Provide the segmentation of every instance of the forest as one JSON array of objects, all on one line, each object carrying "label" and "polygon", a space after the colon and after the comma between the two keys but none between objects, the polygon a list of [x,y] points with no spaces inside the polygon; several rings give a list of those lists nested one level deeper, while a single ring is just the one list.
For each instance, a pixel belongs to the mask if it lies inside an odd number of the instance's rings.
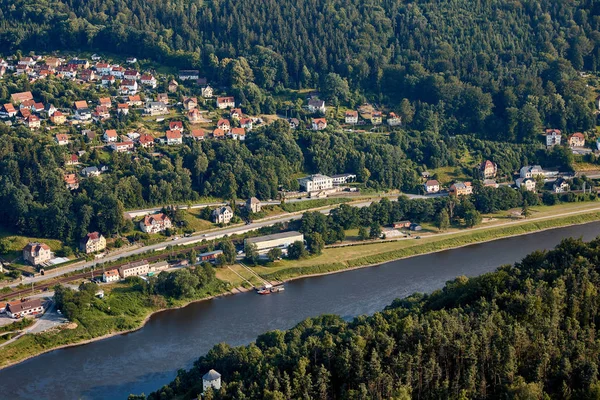
[{"label": "forest", "polygon": [[[417,294],[395,301],[383,311],[347,322],[336,316],[328,315],[306,320],[289,330],[268,332],[258,337],[254,343],[244,347],[233,347],[222,343],[197,360],[189,371],[180,370],[175,380],[147,397],[152,400],[195,399],[202,390],[202,375],[212,368],[222,374],[222,390],[205,393],[207,399],[414,399],[597,399],[600,394],[598,375],[599,348],[596,340],[600,311],[600,273],[600,239],[585,243],[578,239],[567,239],[550,251],[535,251],[516,264],[500,267],[497,271],[473,278],[460,277],[446,283],[445,287],[430,294]],[[131,395],[129,399],[146,399],[143,395]]]},{"label": "forest", "polygon": [[[498,163],[503,174],[510,174],[524,164],[535,163],[569,167],[567,153],[560,149],[548,152],[534,145],[498,144],[465,136],[437,140],[427,133],[398,131],[389,136],[370,136],[339,132],[291,132],[285,122],[281,121],[254,132],[244,143],[233,141],[188,141],[176,152],[167,150],[164,157],[151,157],[140,149],[140,157],[134,158],[122,153],[107,154],[90,147],[82,135],[67,146],[53,146],[51,138],[39,136],[23,128],[14,129],[0,124],[0,200],[5,206],[0,211],[0,220],[18,233],[39,237],[49,237],[75,243],[89,231],[98,230],[109,236],[132,230],[131,221],[123,218],[123,210],[154,205],[186,204],[206,195],[227,199],[257,197],[264,200],[277,198],[279,189],[297,190],[298,184],[294,176],[301,172],[332,174],[354,172],[365,186],[378,189],[399,188],[405,191],[417,191],[421,184],[419,172],[428,167],[456,166],[460,155],[467,151],[483,156],[499,145],[505,155]],[[78,190],[70,191],[64,185],[62,167],[69,154],[82,147],[90,150],[79,158],[85,165],[108,166],[108,171],[98,178],[82,179]],[[466,171],[476,177],[477,171]]]},{"label": "forest", "polygon": [[288,88],[318,88],[329,103],[357,105],[365,101],[387,104],[398,111],[409,125],[449,135],[466,133],[493,140],[533,142],[544,126],[572,132],[589,130],[596,123],[590,109],[593,96],[581,71],[597,72],[600,55],[600,9],[594,1],[525,0],[447,1],[421,0],[302,0],[298,1],[206,0],[143,1],[139,0],[0,0],[0,53],[10,54],[15,51],[90,50],[148,58],[160,64],[183,68],[197,67],[212,83],[234,88],[238,97],[256,96],[257,89],[270,92]]}]

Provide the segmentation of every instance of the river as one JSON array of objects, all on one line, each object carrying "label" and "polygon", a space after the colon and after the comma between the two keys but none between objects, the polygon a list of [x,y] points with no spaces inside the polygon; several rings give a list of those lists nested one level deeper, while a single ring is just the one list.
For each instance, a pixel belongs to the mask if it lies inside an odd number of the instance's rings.
[{"label": "river", "polygon": [[460,275],[475,276],[491,271],[501,265],[518,261],[531,251],[551,248],[567,237],[582,237],[588,241],[600,234],[600,221],[583,225],[557,229],[489,242],[387,263],[379,266],[289,282],[285,292],[270,296],[259,296],[251,292],[194,303],[184,308],[155,314],[142,329],[89,344],[53,351],[0,371],[0,399],[125,399],[129,393],[148,393],[171,381],[179,368],[189,368],[195,359],[220,342],[226,342],[234,346],[248,344],[260,334],[269,330],[290,328],[305,318],[327,313],[336,314],[348,319],[363,314],[371,314],[382,309],[396,298],[406,296],[416,292],[430,292],[443,286],[445,282]]}]

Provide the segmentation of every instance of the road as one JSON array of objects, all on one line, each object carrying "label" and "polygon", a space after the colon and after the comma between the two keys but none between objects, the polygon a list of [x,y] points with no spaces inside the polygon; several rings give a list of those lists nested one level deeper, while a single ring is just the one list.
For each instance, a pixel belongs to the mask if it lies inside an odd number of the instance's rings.
[{"label": "road", "polygon": [[[276,224],[301,219],[302,215],[304,211],[301,212],[268,218],[245,225],[231,227],[225,228],[202,234],[197,234],[190,237],[182,237],[175,240],[167,241],[122,252],[112,255],[108,255],[99,260],[85,262],[81,262],[47,271],[43,275],[28,278],[24,278],[22,282],[4,284],[0,287],[15,287],[21,284],[28,285],[39,282],[58,277],[71,272],[93,267],[99,262],[105,263],[115,261],[122,258],[142,253],[166,249],[167,246],[186,245],[217,239],[227,236],[246,233],[264,227],[272,226]],[[352,203],[352,206],[361,207],[370,205],[372,201]],[[318,210],[323,213],[327,214],[338,205]]]},{"label": "road", "polygon": [[[119,260],[119,259],[138,254],[148,252],[164,250],[167,246],[186,245],[218,239],[227,236],[241,234],[277,224],[301,219],[304,212],[311,210],[304,210],[300,212],[267,218],[244,225],[240,225],[216,230],[201,234],[195,234],[190,237],[182,237],[175,240],[167,241],[148,246],[132,248],[131,250],[121,251],[117,254],[107,255],[101,259],[87,262],[78,262],[65,267],[60,267],[53,270],[46,271],[45,275],[23,278],[23,282],[16,282],[5,284],[0,284],[0,287],[15,287],[21,284],[30,286],[39,282],[44,281],[87,268],[93,268],[98,262],[105,263]],[[356,207],[364,207],[370,205],[374,200],[367,200],[347,204]],[[445,194],[432,195],[434,196],[407,195],[410,199],[428,198],[444,196]],[[327,214],[340,205],[334,205],[330,207],[321,208],[317,211]],[[392,200],[397,199],[397,195],[387,196]],[[146,212],[151,209],[145,210],[138,210],[134,212]]]}]

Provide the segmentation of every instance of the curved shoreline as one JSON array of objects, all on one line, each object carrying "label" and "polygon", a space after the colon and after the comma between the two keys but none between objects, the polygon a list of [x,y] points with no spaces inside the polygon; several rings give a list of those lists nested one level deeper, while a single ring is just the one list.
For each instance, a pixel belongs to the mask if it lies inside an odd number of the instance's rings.
[{"label": "curved shoreline", "polygon": [[[598,220],[572,223],[550,227],[483,240],[463,244],[444,248],[437,250],[403,256],[380,262],[343,268],[325,272],[294,276],[289,278],[284,279],[280,282],[289,282],[297,280],[329,275],[377,266],[410,258],[443,252],[462,248],[473,245],[491,242],[499,240],[517,237],[546,231],[583,225],[598,222]],[[183,308],[195,303],[211,300],[216,298],[228,296],[247,292],[252,290],[242,287],[235,287],[229,291],[200,299],[192,300],[179,306],[165,308],[154,311],[150,313],[143,319],[138,327],[128,330],[115,332],[73,343],[57,346],[26,357],[20,360],[8,363],[0,368],[2,370],[21,363],[41,355],[54,351],[71,347],[82,346],[94,342],[121,335],[124,335],[135,332],[143,328],[150,319],[156,314],[164,312]],[[374,245],[379,242],[373,242]]]}]

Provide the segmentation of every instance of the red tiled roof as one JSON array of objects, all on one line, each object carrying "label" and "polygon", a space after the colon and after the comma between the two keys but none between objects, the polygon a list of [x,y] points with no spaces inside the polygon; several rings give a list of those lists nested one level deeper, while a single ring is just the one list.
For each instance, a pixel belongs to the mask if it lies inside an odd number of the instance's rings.
[{"label": "red tiled roof", "polygon": [[169,139],[176,139],[181,138],[181,132],[176,130],[167,130],[166,133],[166,138]]}]

